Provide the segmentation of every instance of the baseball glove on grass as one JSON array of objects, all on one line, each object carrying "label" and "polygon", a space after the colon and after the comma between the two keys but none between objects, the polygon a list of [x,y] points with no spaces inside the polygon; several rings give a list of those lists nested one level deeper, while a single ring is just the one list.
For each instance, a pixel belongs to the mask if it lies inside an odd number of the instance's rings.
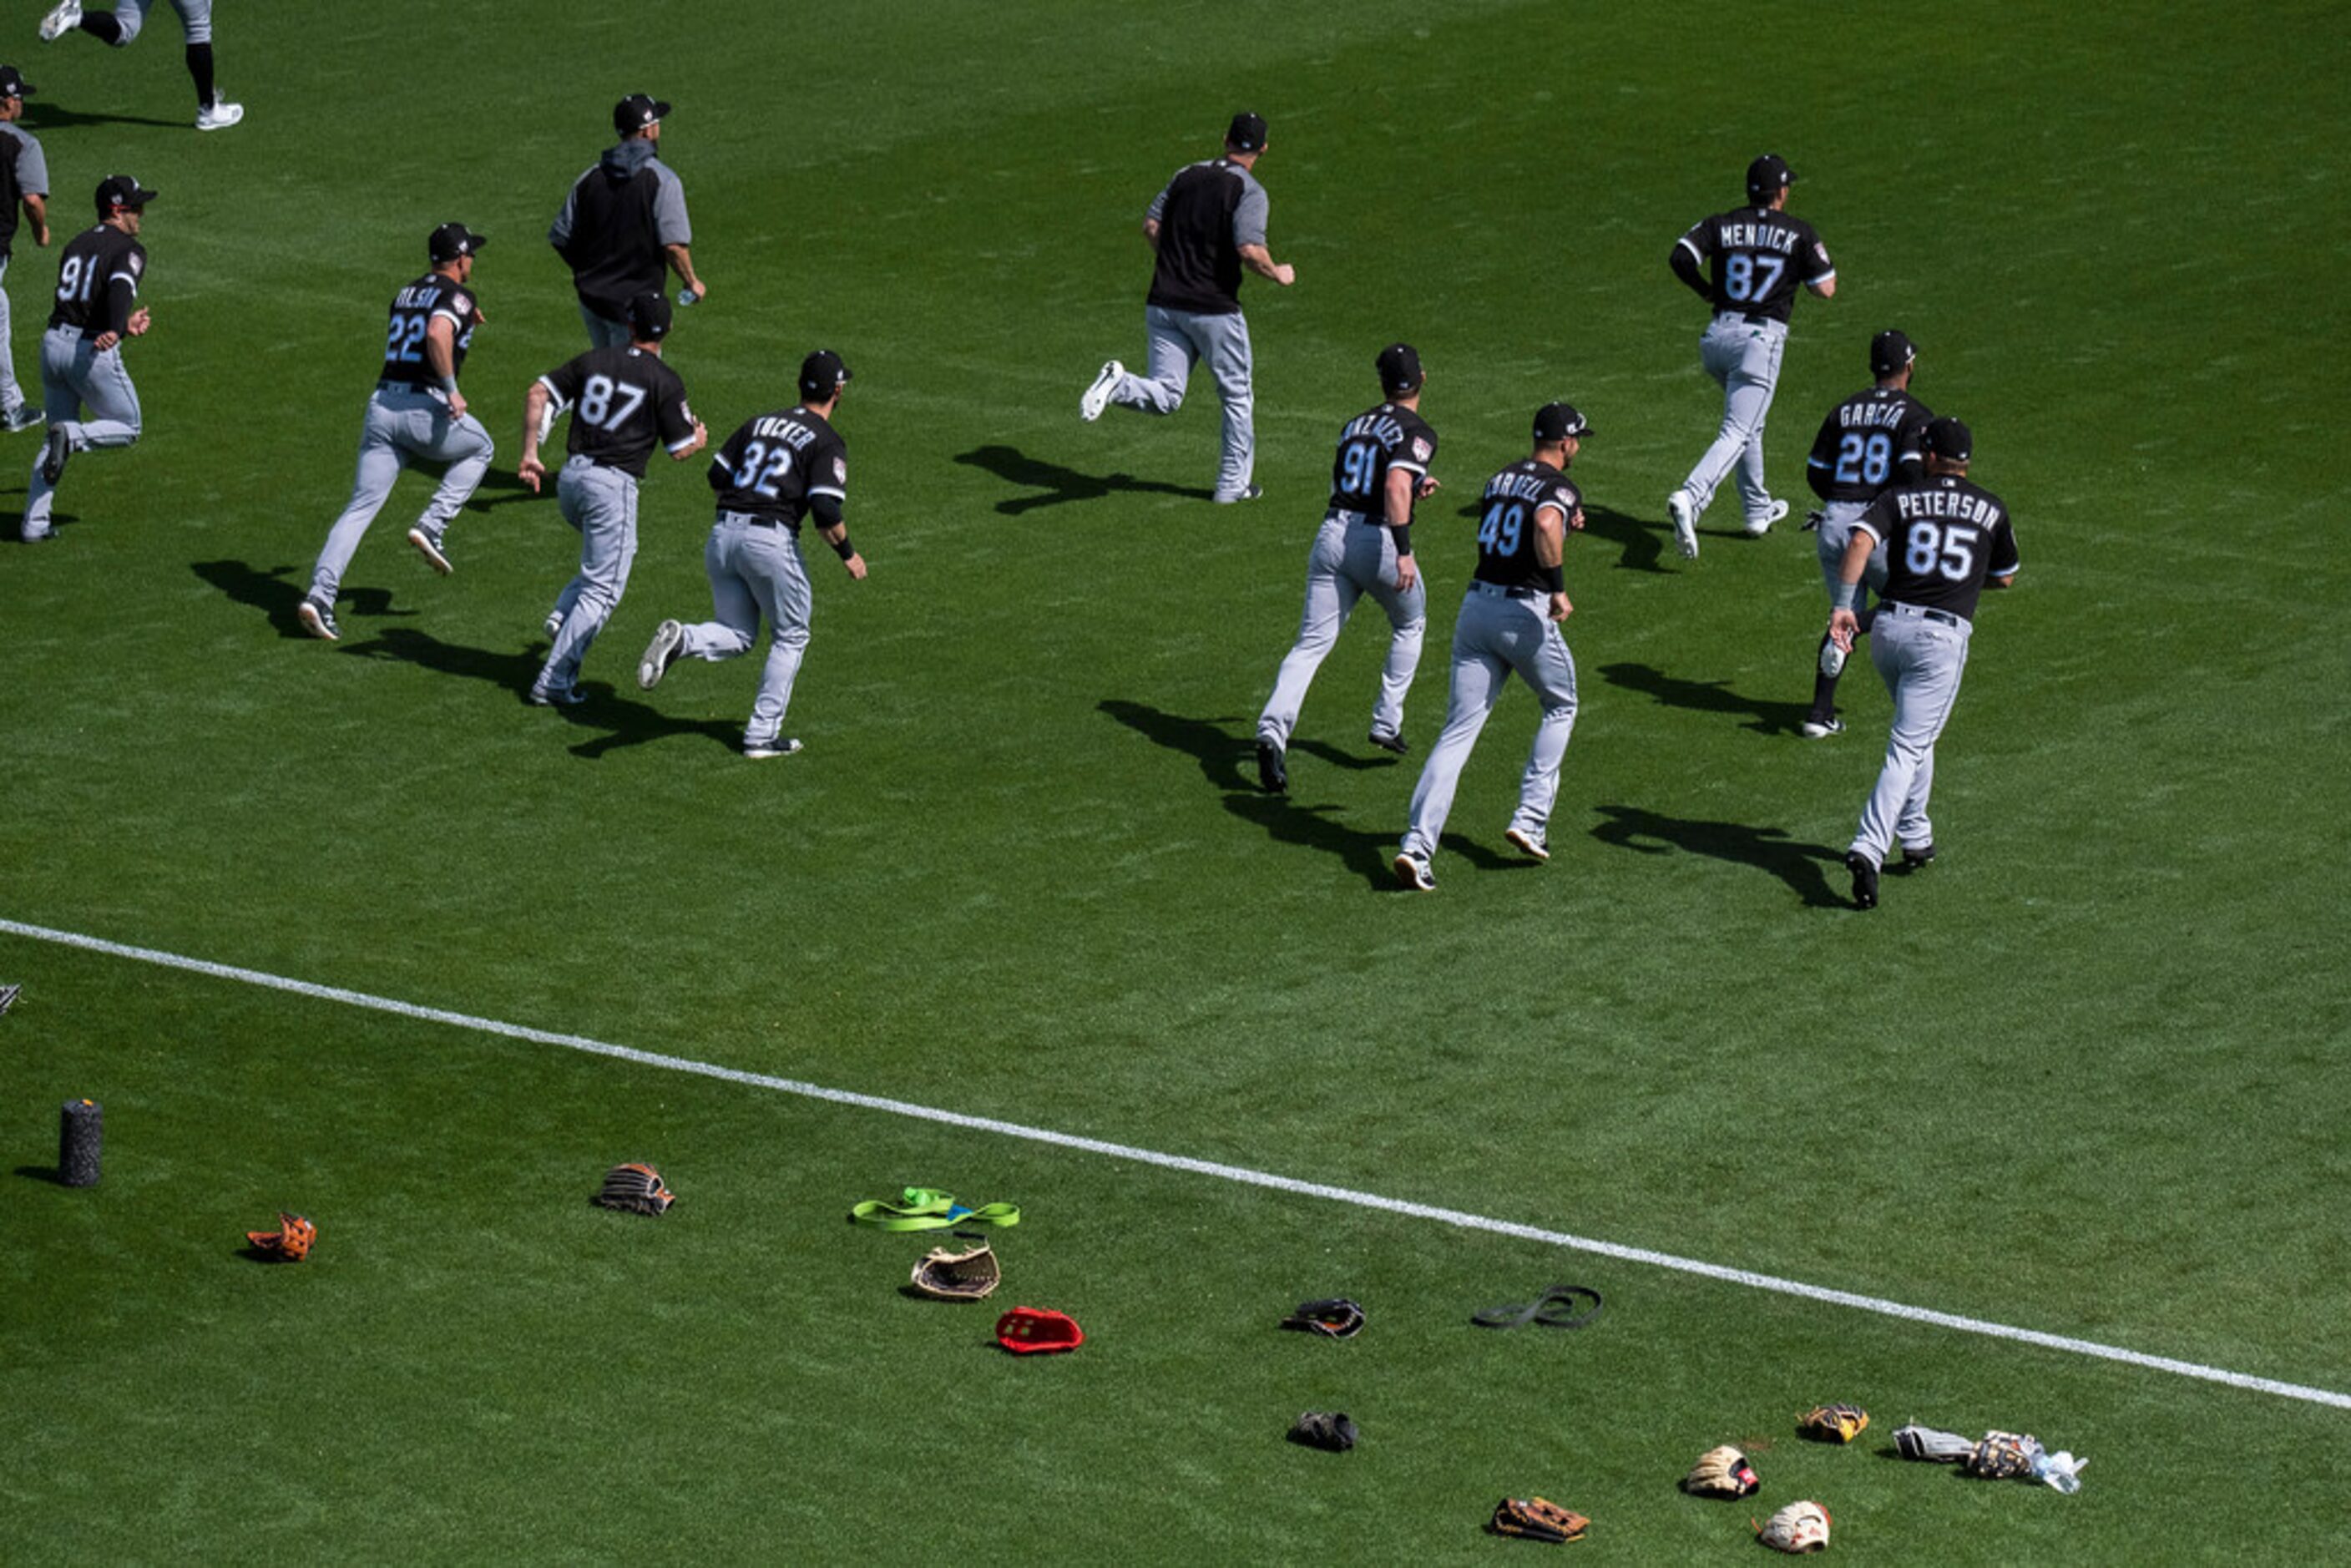
[{"label": "baseball glove on grass", "polygon": [[949,1301],[977,1301],[985,1299],[1000,1286],[1002,1276],[999,1263],[989,1244],[983,1242],[967,1250],[958,1251],[945,1248],[935,1248],[914,1265],[911,1279],[913,1288],[926,1297]]},{"label": "baseball glove on grass", "polygon": [[1756,1528],[1762,1543],[1782,1552],[1800,1553],[1823,1550],[1829,1542],[1831,1521],[1827,1511],[1817,1502],[1806,1500],[1790,1503]]},{"label": "baseball glove on grass", "polygon": [[1288,1441],[1336,1453],[1350,1450],[1356,1445],[1358,1435],[1356,1424],[1344,1413],[1306,1412],[1299,1417],[1288,1433]]},{"label": "baseball glove on grass", "polygon": [[1682,1482],[1685,1490],[1695,1495],[1731,1498],[1745,1497],[1760,1490],[1760,1481],[1746,1455],[1735,1446],[1722,1445],[1705,1452]]},{"label": "baseball glove on grass", "polygon": [[1489,1525],[1494,1533],[1554,1543],[1563,1543],[1582,1539],[1592,1524],[1589,1518],[1539,1497],[1520,1500],[1505,1497],[1497,1504]]},{"label": "baseball glove on grass", "polygon": [[612,1167],[606,1175],[601,1188],[592,1200],[599,1207],[652,1216],[661,1216],[674,1201],[674,1195],[665,1188],[657,1169],[646,1164],[632,1163]]},{"label": "baseball glove on grass", "polygon": [[246,1232],[248,1242],[257,1250],[277,1261],[298,1262],[306,1260],[316,1242],[318,1232],[315,1224],[305,1216],[280,1211],[281,1229],[269,1232]]},{"label": "baseball glove on grass", "polygon": [[1798,1431],[1804,1437],[1821,1441],[1849,1443],[1869,1425],[1869,1416],[1861,1407],[1847,1404],[1815,1406],[1798,1417]]},{"label": "baseball glove on grass", "polygon": [[1365,1315],[1358,1303],[1347,1299],[1326,1299],[1303,1302],[1280,1323],[1282,1329],[1308,1332],[1336,1339],[1351,1337],[1360,1332],[1365,1322]]},{"label": "baseball glove on grass", "polygon": [[2035,1476],[2035,1462],[2043,1450],[2038,1439],[2030,1435],[1992,1430],[1974,1445],[1961,1464],[1968,1474],[1988,1479],[2028,1479]]},{"label": "baseball glove on grass", "polygon": [[1897,1429],[1894,1435],[1899,1457],[1910,1460],[1953,1463],[1968,1459],[1976,1446],[1962,1436],[1911,1423]]}]

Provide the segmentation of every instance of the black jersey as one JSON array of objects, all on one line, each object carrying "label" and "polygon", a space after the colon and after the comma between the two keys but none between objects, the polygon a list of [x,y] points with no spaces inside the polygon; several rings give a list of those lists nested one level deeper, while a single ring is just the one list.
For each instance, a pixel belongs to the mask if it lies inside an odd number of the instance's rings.
[{"label": "black jersey", "polygon": [[737,428],[712,459],[708,478],[721,509],[775,518],[797,533],[813,497],[829,497],[837,502],[845,500],[847,468],[844,441],[824,417],[799,405],[753,417]]},{"label": "black jersey", "polygon": [[431,320],[437,317],[448,320],[453,327],[452,375],[461,371],[474,330],[482,319],[477,301],[471,290],[441,273],[429,273],[400,290],[392,303],[381,381],[420,392],[438,390],[438,380],[427,359],[425,345]]},{"label": "black jersey", "polygon": [[[1389,524],[1384,499],[1389,471],[1400,470],[1414,477],[1414,495],[1416,500],[1418,478],[1425,476],[1438,444],[1436,433],[1413,409],[1384,402],[1350,421],[1343,428],[1336,449],[1330,506],[1332,509],[1364,514],[1372,523]],[[1410,502],[1404,521],[1411,521]]]},{"label": "black jersey", "polygon": [[1925,429],[1933,416],[1926,405],[1906,391],[1875,386],[1841,402],[1823,421],[1809,456],[1807,477],[1815,494],[1831,502],[1865,502],[1874,499],[1891,484],[1922,478]]},{"label": "black jersey", "polygon": [[1916,484],[1892,486],[1857,521],[1856,526],[1886,543],[1887,579],[1880,596],[1885,600],[1945,611],[1971,621],[1986,577],[2007,577],[2019,570],[2020,559],[2005,502],[1961,476],[1940,474]]},{"label": "black jersey", "polygon": [[1536,513],[1546,507],[1559,509],[1562,536],[1581,511],[1581,491],[1561,470],[1530,456],[1494,475],[1487,483],[1480,504],[1479,558],[1474,578],[1513,590],[1544,586],[1548,570],[1538,562],[1535,549]]},{"label": "black jersey", "polygon": [[1808,224],[1783,212],[1750,207],[1707,217],[1681,236],[1679,245],[1689,249],[1708,270],[1710,298],[1717,311],[1730,311],[1788,322],[1799,283],[1814,285],[1834,277],[1834,268],[1822,242]]},{"label": "black jersey", "polygon": [[113,319],[109,299],[115,282],[128,283],[130,298],[135,298],[148,258],[142,246],[132,236],[111,225],[100,224],[78,235],[67,245],[61,256],[55,307],[48,325],[76,329],[88,337],[122,329],[126,323]]},{"label": "black jersey", "polygon": [[658,356],[628,344],[589,350],[539,379],[542,384],[572,407],[568,451],[643,478],[653,448],[658,444],[674,452],[693,445],[695,423],[682,379]]},{"label": "black jersey", "polygon": [[1269,202],[1265,191],[1247,168],[1223,158],[1191,165],[1176,173],[1152,204],[1146,216],[1158,224],[1155,275],[1146,303],[1197,314],[1237,314],[1242,269],[1238,249],[1243,245],[1265,245]]}]

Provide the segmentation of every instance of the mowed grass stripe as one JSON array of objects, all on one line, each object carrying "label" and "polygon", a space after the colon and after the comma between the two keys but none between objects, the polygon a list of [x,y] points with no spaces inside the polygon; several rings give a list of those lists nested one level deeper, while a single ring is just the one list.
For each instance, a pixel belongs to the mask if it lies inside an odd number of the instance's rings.
[{"label": "mowed grass stripe", "polygon": [[287,993],[835,1103],[1038,1143],[1569,1249],[1959,1332],[2055,1350],[2318,1405],[2351,1410],[2351,1395],[1935,1310],[1666,1253],[1271,1173],[757,1072],[371,995],[0,917],[0,932]]}]

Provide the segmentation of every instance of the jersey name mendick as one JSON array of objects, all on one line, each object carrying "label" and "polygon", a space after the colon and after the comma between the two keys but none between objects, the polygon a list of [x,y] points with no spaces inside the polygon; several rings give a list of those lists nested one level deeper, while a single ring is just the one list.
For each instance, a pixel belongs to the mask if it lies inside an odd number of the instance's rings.
[{"label": "jersey name mendick", "polygon": [[1723,221],[1718,225],[1717,245],[1723,250],[1747,250],[1768,249],[1792,256],[1801,240],[1797,230],[1779,225],[1752,222]]}]

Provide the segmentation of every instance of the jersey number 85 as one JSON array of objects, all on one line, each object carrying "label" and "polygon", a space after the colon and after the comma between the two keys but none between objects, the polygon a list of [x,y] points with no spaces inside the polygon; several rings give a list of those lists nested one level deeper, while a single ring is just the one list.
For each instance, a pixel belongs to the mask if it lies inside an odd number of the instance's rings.
[{"label": "jersey number 85", "polygon": [[1907,536],[1904,563],[1912,575],[1921,578],[1936,573],[1954,582],[1966,582],[1972,571],[1980,532],[1976,528],[1923,519],[1913,523]]}]

